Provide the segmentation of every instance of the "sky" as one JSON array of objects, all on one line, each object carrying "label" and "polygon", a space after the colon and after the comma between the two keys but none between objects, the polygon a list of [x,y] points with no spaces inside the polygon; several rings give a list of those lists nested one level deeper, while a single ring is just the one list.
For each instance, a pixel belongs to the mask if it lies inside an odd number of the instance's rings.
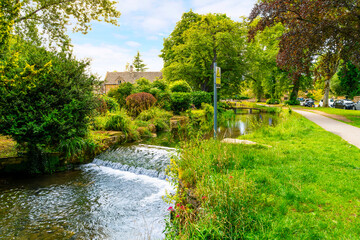
[{"label": "sky", "polygon": [[163,61],[159,56],[163,47],[163,39],[169,36],[176,24],[181,18],[182,14],[191,10],[197,13],[203,14],[210,13],[224,13],[236,21],[240,20],[240,16],[248,16],[257,0],[161,0],[118,0],[117,9],[121,12],[121,16],[119,20],[120,27],[101,22],[92,22],[92,29],[88,34],[84,35],[80,33],[70,33],[76,57],[80,59],[88,58],[91,59],[91,72],[98,75],[102,81],[107,71],[125,71],[125,66],[127,62],[131,64],[138,50],[149,71],[161,71],[163,65]]}]

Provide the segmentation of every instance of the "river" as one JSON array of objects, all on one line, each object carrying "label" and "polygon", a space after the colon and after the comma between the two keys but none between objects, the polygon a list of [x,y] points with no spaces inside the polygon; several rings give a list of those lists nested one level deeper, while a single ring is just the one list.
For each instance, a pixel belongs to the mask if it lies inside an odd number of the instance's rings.
[{"label": "river", "polygon": [[[117,240],[146,239],[164,239],[165,219],[169,217],[167,210],[170,205],[162,200],[166,192],[172,192],[173,188],[166,179],[164,171],[172,155],[176,155],[176,150],[170,147],[156,146],[150,144],[162,142],[166,145],[166,140],[158,139],[151,139],[145,144],[127,144],[105,152],[96,157],[92,163],[81,165],[78,170],[37,177],[25,177],[17,176],[10,178],[0,178],[0,239],[113,239]],[[235,119],[225,122],[219,129],[219,138],[234,137],[248,133],[264,125],[275,125],[276,119],[273,115],[265,114],[239,114]]]}]

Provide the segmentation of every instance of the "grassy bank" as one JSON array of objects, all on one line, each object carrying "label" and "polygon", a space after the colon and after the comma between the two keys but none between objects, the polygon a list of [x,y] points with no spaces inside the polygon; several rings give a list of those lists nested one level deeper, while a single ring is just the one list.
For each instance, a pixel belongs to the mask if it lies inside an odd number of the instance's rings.
[{"label": "grassy bank", "polygon": [[319,107],[312,110],[316,110],[329,114],[339,115],[344,117],[350,120],[350,122],[345,122],[345,123],[358,127],[360,127],[360,111],[358,110],[348,110],[333,108],[325,108]]},{"label": "grassy bank", "polygon": [[173,198],[177,202],[173,215],[173,222],[167,226],[167,239],[358,239],[360,232],[360,187],[360,150],[344,141],[339,137],[327,132],[299,115],[283,113],[281,122],[275,127],[264,128],[252,134],[243,137],[272,147],[227,144],[211,141],[192,143],[184,146],[181,158],[172,161],[171,172],[174,177],[178,177],[181,188]]}]

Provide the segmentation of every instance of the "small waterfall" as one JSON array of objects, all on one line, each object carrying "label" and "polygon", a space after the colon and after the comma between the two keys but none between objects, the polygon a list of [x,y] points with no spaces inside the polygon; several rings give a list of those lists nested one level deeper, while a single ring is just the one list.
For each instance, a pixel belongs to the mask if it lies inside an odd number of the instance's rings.
[{"label": "small waterfall", "polygon": [[137,174],[141,175],[145,175],[161,179],[166,179],[165,170],[168,165],[169,165],[171,156],[176,155],[176,149],[172,148],[149,145],[140,144],[138,145],[122,146],[116,149],[107,151],[101,154],[94,159],[93,163],[100,166],[104,166],[123,171],[128,171]]}]

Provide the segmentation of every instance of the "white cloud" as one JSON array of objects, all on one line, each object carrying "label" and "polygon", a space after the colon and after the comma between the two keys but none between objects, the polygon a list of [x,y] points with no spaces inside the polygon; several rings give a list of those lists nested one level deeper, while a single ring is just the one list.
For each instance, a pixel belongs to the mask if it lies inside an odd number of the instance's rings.
[{"label": "white cloud", "polygon": [[131,47],[135,47],[134,48],[141,46],[141,44],[137,42],[133,41],[127,41],[126,44],[127,45]]},{"label": "white cloud", "polygon": [[[103,45],[97,46],[90,44],[74,44],[74,52],[78,59],[88,58],[92,59],[90,69],[91,72],[100,76],[101,80],[103,80],[107,72],[114,71],[124,71],[127,62],[131,63],[136,53],[137,52],[126,48],[120,47],[116,45]],[[162,69],[163,65],[162,59],[158,57],[160,50],[156,49],[150,49],[150,50],[141,52],[142,58],[149,69],[147,71],[159,71]]]},{"label": "white cloud", "polygon": [[242,16],[249,16],[251,10],[257,1],[258,0],[249,0],[245,1],[233,0],[224,0],[220,1],[212,0],[193,0],[192,4],[195,7],[194,12],[201,13],[201,14],[212,13],[225,13],[230,17],[235,20],[237,20]]}]

